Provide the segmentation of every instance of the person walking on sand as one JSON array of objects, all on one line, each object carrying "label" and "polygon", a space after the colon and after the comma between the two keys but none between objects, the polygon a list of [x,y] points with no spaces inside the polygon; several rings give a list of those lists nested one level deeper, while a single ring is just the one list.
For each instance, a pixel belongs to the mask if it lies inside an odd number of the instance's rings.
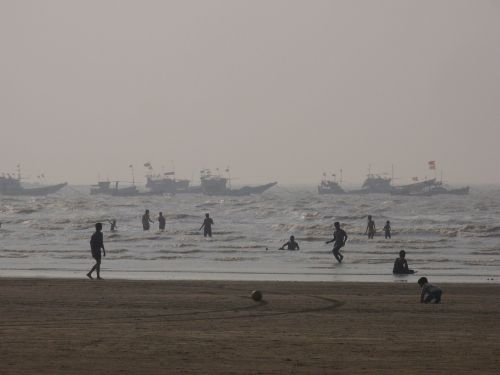
[{"label": "person walking on sand", "polygon": [[204,221],[201,227],[200,226],[200,230],[204,228],[204,237],[212,237],[212,225],[214,225],[213,219],[209,217],[209,213],[206,213]]},{"label": "person walking on sand", "polygon": [[385,225],[383,229],[385,234],[385,239],[391,239],[391,227],[390,222],[391,221],[387,220]]},{"label": "person walking on sand", "polygon": [[145,210],[145,214],[142,216],[142,220],[143,230],[146,231],[150,229],[150,223],[153,223],[153,220],[151,220],[149,212],[149,210]]},{"label": "person walking on sand", "polygon": [[166,224],[166,220],[162,213],[163,212],[159,212],[158,220],[159,226],[159,230],[164,231],[165,229]]},{"label": "person walking on sand", "polygon": [[283,246],[278,249],[281,250],[285,250],[285,246],[286,246],[288,250],[300,250],[298,243],[295,241],[295,237],[292,235],[289,240],[289,241],[282,245]]},{"label": "person walking on sand", "polygon": [[366,234],[368,234],[368,239],[373,239],[376,232],[376,229],[374,220],[373,220],[371,215],[368,215],[368,220],[367,227],[365,233]]},{"label": "person walking on sand", "polygon": [[334,226],[335,230],[334,231],[334,235],[332,240],[326,242],[326,244],[328,244],[334,242],[334,245],[332,251],[334,256],[339,263],[341,263],[343,259],[344,258],[342,254],[340,254],[340,249],[344,246],[346,242],[348,237],[346,233],[343,229],[340,228],[340,223],[335,221]]},{"label": "person walking on sand", "polygon": [[90,244],[92,257],[95,259],[96,263],[92,268],[86,275],[89,279],[93,279],[92,274],[95,269],[97,275],[97,279],[102,279],[100,276],[101,254],[101,250],[102,248],[104,258],[106,254],[103,242],[102,225],[101,223],[96,223],[95,226],[96,231],[91,237]]}]

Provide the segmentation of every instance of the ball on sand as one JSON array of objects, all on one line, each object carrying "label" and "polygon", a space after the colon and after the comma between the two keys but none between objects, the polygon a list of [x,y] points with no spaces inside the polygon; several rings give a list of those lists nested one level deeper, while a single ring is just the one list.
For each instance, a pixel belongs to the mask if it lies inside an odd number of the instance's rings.
[{"label": "ball on sand", "polygon": [[258,290],[254,290],[253,292],[252,290],[251,297],[254,301],[258,301],[262,300],[262,293]]}]

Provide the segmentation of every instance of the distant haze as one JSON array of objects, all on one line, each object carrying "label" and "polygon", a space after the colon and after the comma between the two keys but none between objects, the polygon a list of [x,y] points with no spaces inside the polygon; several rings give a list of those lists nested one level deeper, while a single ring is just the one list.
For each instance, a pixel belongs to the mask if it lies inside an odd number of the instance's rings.
[{"label": "distant haze", "polygon": [[342,168],[345,182],[362,182],[370,163],[373,172],[391,172],[391,164],[399,181],[406,182],[413,176],[431,176],[426,163],[434,159],[449,183],[500,183],[500,1],[490,0],[421,0],[361,1],[223,0],[135,1],[1,0],[0,11],[0,172],[13,172],[19,162],[25,174],[33,177],[43,172],[51,182],[94,183],[98,177],[130,180],[130,164],[134,164],[136,177],[143,178],[147,161],[159,171],[175,168],[178,177],[198,177],[200,168],[230,168],[236,183],[276,181],[287,184],[319,182],[323,172],[336,173]]}]

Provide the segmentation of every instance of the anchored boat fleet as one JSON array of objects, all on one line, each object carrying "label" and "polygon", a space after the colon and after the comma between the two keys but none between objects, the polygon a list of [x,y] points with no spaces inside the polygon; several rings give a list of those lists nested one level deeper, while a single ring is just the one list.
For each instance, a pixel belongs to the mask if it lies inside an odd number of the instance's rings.
[{"label": "anchored boat fleet", "polygon": [[[208,168],[200,171],[200,186],[190,186],[191,181],[186,179],[177,179],[174,172],[155,174],[150,163],[145,163],[150,172],[146,175],[145,191],[136,187],[132,166],[132,184],[124,187],[119,186],[122,181],[100,181],[95,185],[91,185],[90,194],[101,194],[115,196],[131,196],[192,193],[197,194],[228,196],[241,196],[261,193],[275,186],[278,182],[271,182],[266,184],[254,186],[246,186],[235,188],[231,188],[231,180],[229,176],[223,176],[218,170],[214,174]],[[440,194],[447,194],[464,195],[469,193],[469,187],[455,188],[449,188],[435,178],[416,181],[410,184],[396,186],[392,184],[393,178],[375,174],[369,172],[360,189],[346,190],[342,186],[342,170],[338,182],[334,174],[332,179],[328,179],[325,172],[323,178],[317,188],[319,194],[369,194],[373,193],[412,196],[428,196]],[[16,196],[34,196],[47,195],[58,191],[68,184],[63,183],[47,186],[36,186],[26,187],[21,184],[21,173],[18,165],[17,175],[6,174],[0,175],[0,194]],[[227,168],[224,172],[230,172]]]}]

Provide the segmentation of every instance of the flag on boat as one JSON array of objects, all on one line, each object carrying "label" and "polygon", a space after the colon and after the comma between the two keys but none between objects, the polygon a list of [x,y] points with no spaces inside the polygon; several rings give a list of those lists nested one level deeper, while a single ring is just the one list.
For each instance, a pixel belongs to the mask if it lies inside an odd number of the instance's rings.
[{"label": "flag on boat", "polygon": [[436,168],[436,161],[429,161],[428,164],[430,170],[435,170]]}]

